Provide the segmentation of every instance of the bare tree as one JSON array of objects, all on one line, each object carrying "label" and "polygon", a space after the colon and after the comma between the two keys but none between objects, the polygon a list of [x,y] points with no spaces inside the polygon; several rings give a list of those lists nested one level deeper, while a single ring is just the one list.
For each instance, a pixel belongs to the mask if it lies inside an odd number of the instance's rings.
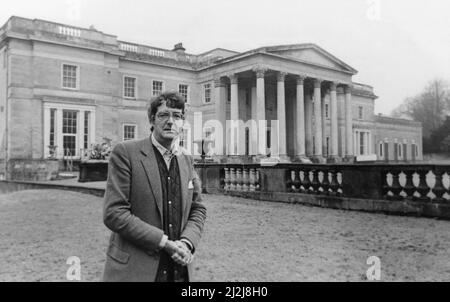
[{"label": "bare tree", "polygon": [[416,121],[422,122],[423,128],[423,136],[426,138],[430,136],[432,132],[438,129],[445,120],[446,110],[450,110],[450,95],[449,86],[447,82],[441,79],[432,80],[419,95],[412,97],[406,99],[402,104],[392,111],[392,116],[397,117],[410,118]]}]

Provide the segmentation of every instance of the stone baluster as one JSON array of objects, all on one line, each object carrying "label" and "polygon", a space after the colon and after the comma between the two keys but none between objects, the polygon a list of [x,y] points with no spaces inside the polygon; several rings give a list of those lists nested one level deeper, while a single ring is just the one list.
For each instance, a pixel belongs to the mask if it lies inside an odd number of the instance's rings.
[{"label": "stone baluster", "polygon": [[383,195],[385,199],[390,199],[390,197],[389,193],[391,190],[391,185],[389,185],[388,180],[388,176],[389,174],[393,175],[388,171],[383,171],[382,174],[383,178],[383,182],[382,189]]},{"label": "stone baluster", "polygon": [[446,190],[447,195],[450,197],[450,171],[448,171],[446,172],[448,179],[447,177],[448,181],[448,186]]},{"label": "stone baluster", "polygon": [[236,168],[236,191],[242,191],[242,169],[238,168],[237,170]]},{"label": "stone baluster", "polygon": [[331,170],[329,171],[328,171],[331,177],[331,180],[329,185],[328,194],[334,196],[336,195],[337,190],[338,186],[339,186],[337,182],[337,178],[335,177],[336,173],[336,171],[335,170]]},{"label": "stone baluster", "polygon": [[416,187],[415,187],[413,182],[414,170],[412,170],[404,172],[406,177],[406,181],[405,185],[403,189],[406,194],[407,194],[407,198],[410,199],[414,200],[415,198],[414,194],[416,191]]},{"label": "stone baluster", "polygon": [[329,175],[329,171],[326,169],[324,169],[323,172],[323,176],[322,185],[321,185],[323,190],[323,194],[328,195],[329,195],[330,186]]},{"label": "stone baluster", "polygon": [[230,189],[230,173],[229,168],[224,168],[225,175],[224,184],[224,189],[225,191],[229,191]]},{"label": "stone baluster", "polygon": [[236,169],[232,168],[230,168],[230,191],[236,191]]},{"label": "stone baluster", "polygon": [[255,169],[250,169],[249,172],[249,190],[250,192],[254,192],[255,190],[255,186],[256,188],[255,184],[256,180],[255,173]]},{"label": "stone baluster", "polygon": [[255,190],[258,191],[259,191],[261,187],[260,184],[260,171],[259,169],[255,169],[255,180],[256,178],[255,186]]},{"label": "stone baluster", "polygon": [[433,171],[435,175],[435,179],[436,179],[434,188],[432,190],[433,194],[436,195],[436,196],[433,201],[436,202],[442,202],[446,201],[444,197],[443,199],[443,195],[445,194],[446,190],[443,184],[442,180],[444,173],[443,171],[436,170],[434,171]]},{"label": "stone baluster", "polygon": [[289,169],[287,170],[286,171],[286,185],[288,192],[295,192],[294,179],[295,181],[295,170],[291,170]]},{"label": "stone baluster", "polygon": [[320,185],[319,178],[319,170],[316,169],[312,171],[313,175],[313,178],[311,183],[313,190],[313,192],[317,194],[320,193],[319,190]]},{"label": "stone baluster", "polygon": [[242,188],[242,190],[246,192],[249,191],[249,169],[245,168],[243,170]]},{"label": "stone baluster", "polygon": [[299,192],[304,193],[307,191],[307,188],[305,188],[305,182],[304,180],[306,176],[305,177],[306,173],[305,175],[305,170],[299,170]]},{"label": "stone baluster", "polygon": [[[336,196],[342,196],[344,195],[343,188],[343,173],[336,170],[334,174],[335,181],[337,184]],[[342,180],[339,180],[339,176],[340,174],[340,179]]]},{"label": "stone baluster", "polygon": [[293,185],[294,183],[295,192],[300,192],[301,183],[300,178],[300,170],[296,169],[295,172],[294,177],[294,181]]},{"label": "stone baluster", "polygon": [[431,199],[426,195],[429,193],[430,189],[426,181],[427,173],[428,175],[428,170],[422,170],[418,172],[419,176],[419,184],[417,188],[418,193],[419,192],[421,201],[428,201]]},{"label": "stone baluster", "polygon": [[393,181],[392,180],[391,192],[392,192],[394,196],[393,197],[394,200],[400,200],[404,198],[400,195],[400,194],[402,190],[402,186],[400,184],[399,179],[401,171],[393,171],[395,172],[391,172]]},{"label": "stone baluster", "polygon": [[[335,183],[335,192],[336,196],[342,196],[344,192],[342,186],[342,173],[341,173],[338,171],[336,169],[332,175],[332,179],[331,182],[334,183]],[[341,174],[341,181],[339,181],[339,174]]]},{"label": "stone baluster", "polygon": [[304,188],[306,193],[311,193],[310,187],[311,188],[310,171],[309,169],[305,169],[304,172],[304,176],[302,184]]}]

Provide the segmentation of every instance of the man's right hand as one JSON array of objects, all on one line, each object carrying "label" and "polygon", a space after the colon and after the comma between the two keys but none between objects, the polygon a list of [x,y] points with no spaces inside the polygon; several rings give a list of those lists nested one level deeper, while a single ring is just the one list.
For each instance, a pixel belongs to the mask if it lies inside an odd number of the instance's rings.
[{"label": "man's right hand", "polygon": [[192,257],[190,251],[186,248],[183,247],[185,246],[169,239],[164,247],[164,250],[168,253],[175,262],[179,264],[184,266],[188,264],[188,260]]},{"label": "man's right hand", "polygon": [[164,251],[165,251],[171,256],[177,253],[180,254],[183,252],[174,241],[168,239],[164,247]]}]

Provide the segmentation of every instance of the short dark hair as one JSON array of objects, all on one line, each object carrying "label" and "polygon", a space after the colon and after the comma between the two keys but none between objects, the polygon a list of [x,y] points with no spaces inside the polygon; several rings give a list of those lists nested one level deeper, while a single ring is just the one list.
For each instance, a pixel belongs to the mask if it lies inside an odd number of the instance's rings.
[{"label": "short dark hair", "polygon": [[179,94],[176,92],[164,92],[159,95],[155,97],[153,97],[150,101],[150,105],[147,112],[149,121],[151,121],[153,116],[155,115],[158,109],[162,104],[164,102],[166,102],[166,106],[170,108],[172,108],[181,109],[183,114],[185,113],[185,101],[183,97]]}]

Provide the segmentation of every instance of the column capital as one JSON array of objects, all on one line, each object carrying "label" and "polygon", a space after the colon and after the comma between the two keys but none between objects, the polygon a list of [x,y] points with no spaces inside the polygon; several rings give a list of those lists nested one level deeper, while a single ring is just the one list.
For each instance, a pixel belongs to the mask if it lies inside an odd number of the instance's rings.
[{"label": "column capital", "polygon": [[225,87],[226,85],[221,79],[221,77],[217,77],[215,78],[214,79],[214,87],[218,88],[219,87]]},{"label": "column capital", "polygon": [[297,85],[303,85],[305,80],[307,77],[306,75],[300,74],[301,75],[296,75],[296,79]]},{"label": "column capital", "polygon": [[323,79],[318,78],[314,78],[314,88],[321,88],[321,85],[323,81]]},{"label": "column capital", "polygon": [[277,72],[277,81],[279,82],[283,82],[285,81],[285,77],[286,77],[288,73],[286,72]]},{"label": "column capital", "polygon": [[232,74],[228,75],[231,84],[238,84],[238,76],[235,74]]},{"label": "column capital", "polygon": [[264,78],[266,71],[267,73],[268,68],[261,66],[256,66],[251,70],[256,73],[256,77],[259,78]]},{"label": "column capital", "polygon": [[339,83],[337,82],[332,81],[331,83],[330,81],[330,90],[332,91],[336,91],[337,89],[337,87]]},{"label": "column capital", "polygon": [[351,84],[347,84],[344,86],[344,90],[346,94],[351,93],[352,93],[353,86]]}]

